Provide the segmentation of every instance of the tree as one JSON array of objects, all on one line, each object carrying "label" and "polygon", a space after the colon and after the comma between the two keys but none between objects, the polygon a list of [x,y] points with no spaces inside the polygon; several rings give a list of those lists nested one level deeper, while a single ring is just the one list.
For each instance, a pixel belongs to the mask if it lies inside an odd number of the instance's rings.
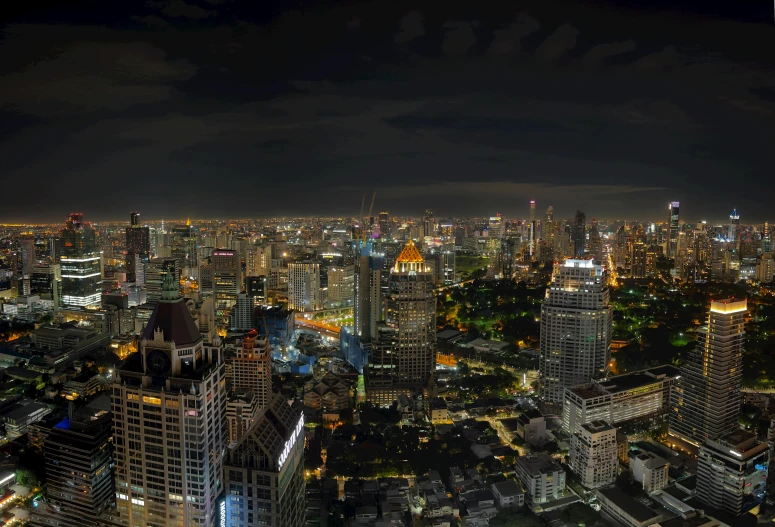
[{"label": "tree", "polygon": [[502,509],[497,515],[490,519],[489,526],[492,527],[541,527],[541,522],[537,516],[528,511],[517,511],[509,509]]}]

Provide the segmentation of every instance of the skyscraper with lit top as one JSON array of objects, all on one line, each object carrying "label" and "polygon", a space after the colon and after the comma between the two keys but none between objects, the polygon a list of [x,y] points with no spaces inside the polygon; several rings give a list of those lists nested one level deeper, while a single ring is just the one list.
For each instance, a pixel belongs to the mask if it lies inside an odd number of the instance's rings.
[{"label": "skyscraper with lit top", "polygon": [[541,309],[539,380],[538,394],[546,411],[560,414],[562,410],[564,388],[608,376],[612,330],[612,310],[607,282],[608,274],[604,268],[591,260],[569,259],[562,263],[555,263],[553,276]]},{"label": "skyscraper with lit top", "polygon": [[681,370],[681,377],[675,387],[671,402],[670,434],[699,445],[708,440],[715,440],[739,429],[738,418],[742,402],[741,388],[742,382],[742,356],[744,343],[747,300],[726,299],[712,301],[706,324],[697,331],[698,339]]},{"label": "skyscraper with lit top", "polygon": [[367,397],[379,403],[389,403],[400,394],[427,389],[432,382],[436,361],[435,335],[436,331],[436,299],[433,293],[433,273],[411,239],[399,255],[390,273],[388,291],[385,301],[385,323],[377,326],[376,340],[366,373]]}]

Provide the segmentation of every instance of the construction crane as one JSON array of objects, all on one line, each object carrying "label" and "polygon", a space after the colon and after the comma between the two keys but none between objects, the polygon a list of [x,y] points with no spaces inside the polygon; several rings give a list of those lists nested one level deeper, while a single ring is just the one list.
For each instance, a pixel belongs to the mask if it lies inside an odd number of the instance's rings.
[{"label": "construction crane", "polygon": [[371,202],[367,217],[370,219],[372,216],[372,212],[374,203],[376,196],[376,191],[374,191]]}]

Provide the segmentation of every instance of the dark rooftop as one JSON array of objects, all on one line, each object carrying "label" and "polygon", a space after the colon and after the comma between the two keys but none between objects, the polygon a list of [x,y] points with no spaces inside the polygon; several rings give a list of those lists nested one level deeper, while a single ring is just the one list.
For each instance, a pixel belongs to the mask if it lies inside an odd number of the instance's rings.
[{"label": "dark rooftop", "polygon": [[620,508],[627,514],[632,517],[637,521],[641,523],[659,516],[659,515],[618,488],[599,489],[600,494]]},{"label": "dark rooftop", "polygon": [[153,340],[155,330],[160,329],[163,333],[165,342],[173,341],[178,347],[190,346],[201,340],[201,334],[183,299],[176,301],[168,302],[160,301],[156,306],[149,320],[143,333],[143,339]]},{"label": "dark rooftop", "polygon": [[598,383],[610,393],[616,393],[627,390],[644,386],[655,383],[665,378],[676,377],[680,375],[679,369],[670,365],[663,365],[645,370],[634,372],[612,377]]}]

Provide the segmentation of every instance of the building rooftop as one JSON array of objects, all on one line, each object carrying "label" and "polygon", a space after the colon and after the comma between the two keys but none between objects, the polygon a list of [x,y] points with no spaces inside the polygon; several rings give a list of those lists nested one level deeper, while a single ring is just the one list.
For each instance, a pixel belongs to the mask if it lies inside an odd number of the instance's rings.
[{"label": "building rooftop", "polygon": [[521,487],[515,480],[511,479],[495,483],[491,486],[502,496],[516,496],[521,495],[524,493]]},{"label": "building rooftop", "polygon": [[591,433],[597,433],[611,430],[615,430],[615,428],[607,422],[602,420],[596,420],[581,425],[584,429]]},{"label": "building rooftop", "polygon": [[621,509],[627,514],[633,518],[639,523],[642,523],[660,516],[656,513],[621,490],[615,487],[597,491],[601,494],[608,500]]},{"label": "building rooftop", "polygon": [[645,386],[670,378],[676,378],[680,376],[679,369],[670,365],[657,366],[657,367],[612,377],[606,380],[599,381],[598,384],[607,392],[612,394]]},{"label": "building rooftop", "polygon": [[539,453],[517,458],[516,465],[525,470],[529,475],[534,476],[541,474],[550,474],[554,472],[564,472],[564,469],[552,458],[547,454],[543,453]]},{"label": "building rooftop", "polygon": [[177,347],[185,347],[190,346],[202,340],[198,327],[185,303],[181,298],[177,301],[167,302],[160,301],[156,306],[146,325],[142,338],[153,341],[155,331],[159,328],[163,333],[165,342],[174,342]]}]

